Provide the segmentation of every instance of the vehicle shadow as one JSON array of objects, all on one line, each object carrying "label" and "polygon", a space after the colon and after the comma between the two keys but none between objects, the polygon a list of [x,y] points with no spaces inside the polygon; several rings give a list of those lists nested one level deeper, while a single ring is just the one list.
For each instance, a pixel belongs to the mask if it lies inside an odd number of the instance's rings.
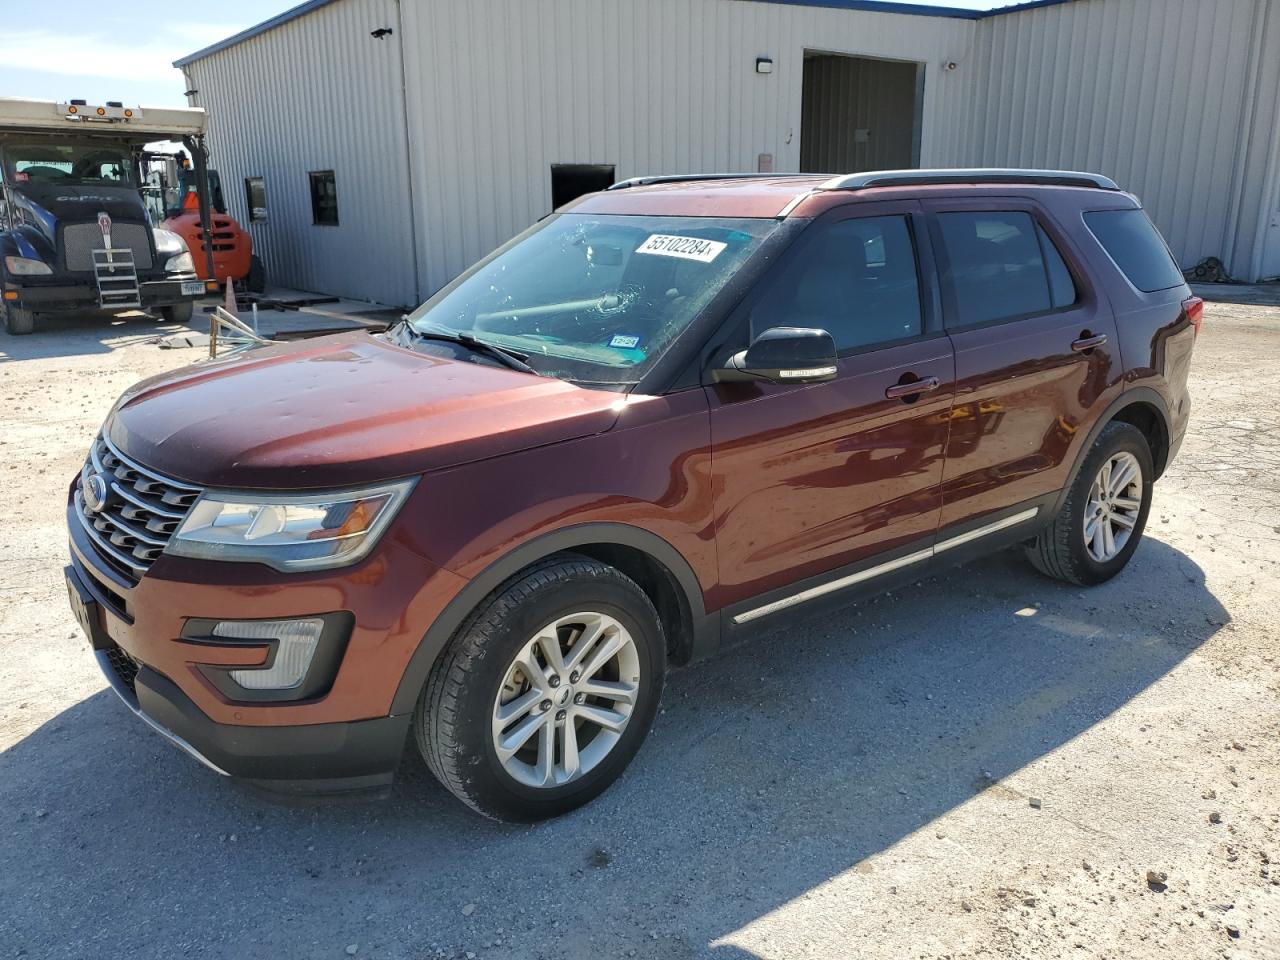
[{"label": "vehicle shadow", "polygon": [[131,957],[170,956],[182,947],[203,956],[340,956],[345,944],[358,943],[361,956],[600,957],[753,957],[717,941],[859,864],[1003,779],[1089,729],[1172,670],[1229,619],[1192,560],[1167,544],[1148,538],[1121,578],[1087,591],[1039,578],[1013,551],[969,564],[883,598],[815,619],[789,618],[773,633],[671,676],[655,732],[623,779],[593,804],[560,820],[528,828],[490,823],[465,810],[410,757],[389,800],[377,803],[281,804],[219,779],[161,742],[103,691],[66,710],[0,756],[0,903],[0,939],[21,955],[108,955],[128,930]]},{"label": "vehicle shadow", "polygon": [[[35,330],[30,334],[15,336],[4,333],[0,326],[0,364],[28,360],[80,355],[105,354],[133,343],[156,337],[168,336],[193,329],[185,325],[170,323],[157,316],[140,313],[129,313],[116,316],[105,316],[93,314],[72,314],[42,315],[37,318]],[[198,310],[191,323],[197,326],[208,321],[205,315]]]}]

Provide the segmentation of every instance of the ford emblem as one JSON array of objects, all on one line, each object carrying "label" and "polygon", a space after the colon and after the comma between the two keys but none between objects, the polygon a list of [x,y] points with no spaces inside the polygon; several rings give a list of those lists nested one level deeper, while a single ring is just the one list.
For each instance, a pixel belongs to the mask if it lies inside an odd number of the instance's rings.
[{"label": "ford emblem", "polygon": [[106,481],[100,474],[92,474],[82,485],[82,495],[87,509],[95,513],[100,512],[106,505],[108,494],[108,489]]}]

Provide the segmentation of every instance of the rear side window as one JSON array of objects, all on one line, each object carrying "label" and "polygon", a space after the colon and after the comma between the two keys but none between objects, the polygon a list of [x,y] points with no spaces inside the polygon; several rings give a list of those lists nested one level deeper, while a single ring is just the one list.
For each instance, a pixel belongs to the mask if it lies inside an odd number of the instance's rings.
[{"label": "rear side window", "polygon": [[852,350],[919,336],[922,331],[922,316],[913,237],[904,216],[885,216],[850,219],[813,227],[817,232],[770,281],[767,289],[751,311],[752,337],[773,326],[795,326],[825,329],[831,334],[838,351]]},{"label": "rear side window", "polygon": [[1084,214],[1086,225],[1132,284],[1141,291],[1150,292],[1167,289],[1182,285],[1184,279],[1157,230],[1141,209],[1090,211]]},{"label": "rear side window", "polygon": [[949,327],[965,327],[1047,312],[1074,304],[1077,298],[1075,285],[1061,253],[1029,213],[1018,211],[995,212],[952,212],[937,215],[949,266],[948,277],[955,302],[955,316],[950,318]]}]

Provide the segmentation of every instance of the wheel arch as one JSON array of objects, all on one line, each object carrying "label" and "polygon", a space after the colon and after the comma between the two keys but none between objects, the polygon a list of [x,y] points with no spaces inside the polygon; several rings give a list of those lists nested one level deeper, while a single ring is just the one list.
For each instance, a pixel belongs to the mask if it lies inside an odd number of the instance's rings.
[{"label": "wheel arch", "polygon": [[1111,403],[1097,419],[1077,453],[1069,475],[1052,509],[1046,515],[1052,517],[1060,510],[1074,484],[1085,459],[1104,428],[1112,422],[1123,422],[1131,424],[1143,432],[1150,443],[1157,480],[1167,466],[1172,437],[1167,406],[1162,396],[1150,387],[1136,386],[1125,391]]},{"label": "wheel arch", "polygon": [[706,613],[702,591],[694,571],[682,554],[658,535],[641,528],[619,523],[586,523],[563,528],[527,541],[492,563],[466,585],[431,624],[409,662],[392,701],[391,716],[412,712],[424,683],[442,651],[470,614],[499,587],[531,566],[562,553],[580,554],[613,566],[637,582],[654,603],[668,632],[668,657],[679,663],[711,651],[718,642],[718,617]]}]

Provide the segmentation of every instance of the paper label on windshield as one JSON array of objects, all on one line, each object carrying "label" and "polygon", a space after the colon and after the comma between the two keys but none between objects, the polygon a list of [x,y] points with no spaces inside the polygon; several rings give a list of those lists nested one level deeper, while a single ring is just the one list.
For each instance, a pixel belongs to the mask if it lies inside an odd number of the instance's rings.
[{"label": "paper label on windshield", "polygon": [[727,247],[726,243],[699,238],[656,234],[650,236],[636,249],[636,253],[667,256],[710,263]]}]

